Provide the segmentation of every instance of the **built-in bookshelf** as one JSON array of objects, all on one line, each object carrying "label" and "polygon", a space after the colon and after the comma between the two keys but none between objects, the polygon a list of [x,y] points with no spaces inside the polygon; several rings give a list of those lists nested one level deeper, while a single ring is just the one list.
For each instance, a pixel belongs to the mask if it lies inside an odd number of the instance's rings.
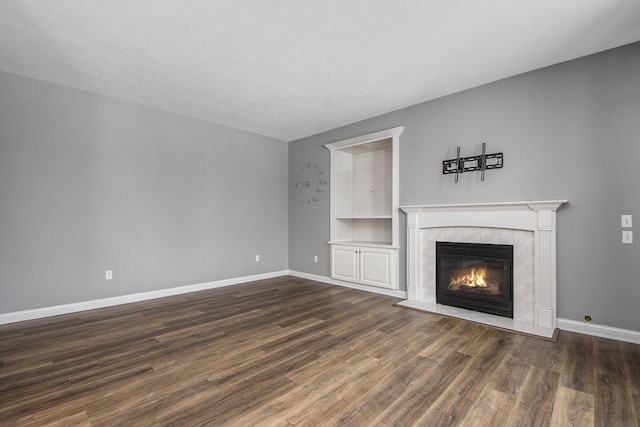
[{"label": "built-in bookshelf", "polygon": [[399,137],[404,127],[390,129],[325,145],[331,151],[331,164],[330,187],[331,199],[330,243],[332,247],[331,268],[333,278],[394,289],[398,288],[397,266],[398,262],[398,155]]}]

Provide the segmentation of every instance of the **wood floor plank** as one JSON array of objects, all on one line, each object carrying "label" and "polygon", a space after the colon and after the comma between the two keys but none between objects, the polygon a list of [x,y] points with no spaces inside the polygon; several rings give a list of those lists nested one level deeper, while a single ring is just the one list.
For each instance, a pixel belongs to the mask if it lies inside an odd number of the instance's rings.
[{"label": "wood floor plank", "polygon": [[596,388],[594,409],[595,426],[617,426],[634,427],[639,425],[637,417],[635,413],[635,406],[632,400],[631,390],[628,388],[625,380],[620,381],[620,379],[616,373],[612,375],[596,372],[595,377]]},{"label": "wood floor plank", "polygon": [[595,392],[595,386],[593,374],[594,370],[594,338],[584,335],[567,333],[561,332],[558,344],[562,349],[564,356],[562,363],[561,375],[561,384],[562,386],[593,395]]},{"label": "wood floor plank", "polygon": [[492,386],[495,390],[517,396],[520,392],[524,384],[527,375],[529,371],[529,365],[518,363],[508,358],[502,359],[502,364],[495,372],[492,382]]},{"label": "wood floor plank", "polygon": [[593,341],[594,345],[593,358],[593,368],[595,372],[604,374],[608,376],[615,376],[623,378],[627,376],[627,372],[626,365],[623,360],[624,356],[621,347],[621,343],[616,341],[602,338],[594,338]]},{"label": "wood floor plank", "polygon": [[485,387],[473,404],[460,424],[461,426],[470,427],[507,426],[507,420],[516,400],[515,396],[493,389],[489,387]]},{"label": "wood floor plank", "polygon": [[555,399],[558,386],[559,374],[552,371],[540,368],[532,365],[526,378],[522,389],[518,396],[517,401],[513,408],[507,421],[507,425],[512,426],[546,426],[550,425],[553,406]]},{"label": "wood floor plank", "polygon": [[[485,334],[483,343],[476,346],[476,356],[472,356],[461,371],[434,403],[421,417],[417,424],[432,423],[439,426],[450,426],[457,425],[465,418],[467,413],[489,381],[495,370],[501,363],[508,351],[508,337],[504,336],[499,339],[488,339]],[[488,328],[484,327],[480,329],[489,332]]]},{"label": "wood floor plank", "polygon": [[437,365],[433,366],[424,373],[403,392],[389,407],[384,410],[376,420],[386,425],[415,425],[422,416],[433,404],[462,370],[470,357],[456,351],[452,351],[446,356],[441,358]]},{"label": "wood floor plank", "polygon": [[397,396],[401,394],[415,383],[416,379],[420,378],[427,371],[432,368],[436,367],[436,363],[424,357],[415,356],[412,363],[404,363],[393,369],[383,367],[384,371],[377,374],[380,378],[377,384],[364,393],[361,399],[354,399],[336,419],[335,425],[348,425],[357,426],[374,425],[377,414],[380,408],[387,408],[397,400]]},{"label": "wood floor plank", "polygon": [[640,346],[561,331],[556,343],[459,320],[395,306],[399,299],[292,277],[282,277],[149,301],[0,326],[0,425],[40,426],[65,425],[222,426],[476,426],[561,425],[638,426],[640,410]]},{"label": "wood floor plank", "polygon": [[256,420],[260,420],[260,424],[269,426],[274,425],[290,424],[293,417],[300,413],[305,413],[311,408],[317,408],[316,402],[325,396],[334,393],[342,387],[342,380],[350,378],[353,372],[361,370],[364,364],[370,364],[375,361],[364,354],[354,355],[351,359],[339,360],[329,359],[315,361],[316,365],[310,370],[289,373],[285,376],[298,385],[293,389],[267,404],[241,414],[227,421],[222,425],[236,426],[253,425]]},{"label": "wood floor plank", "polygon": [[354,369],[349,371],[348,375],[345,375],[345,381],[318,396],[319,398],[310,400],[307,405],[295,408],[297,413],[287,419],[292,425],[314,425],[331,418],[341,413],[348,404],[362,394],[373,385],[368,372],[376,369],[378,365],[378,361],[372,358],[366,358],[359,364],[358,369]]},{"label": "wood floor plank", "polygon": [[634,405],[634,410],[636,418],[640,418],[640,354],[637,350],[636,345],[628,343],[621,343],[621,347],[623,354],[623,358],[628,376],[627,379],[628,389],[631,395],[631,399]]},{"label": "wood floor plank", "polygon": [[574,426],[593,426],[595,422],[594,419],[594,395],[585,393],[564,387],[559,387],[556,395],[556,399],[554,404],[551,422],[551,427]]},{"label": "wood floor plank", "polygon": [[562,368],[564,352],[562,350],[562,345],[559,345],[555,342],[540,339],[531,341],[530,337],[523,335],[514,335],[514,342],[512,348],[511,356],[510,360],[526,365],[536,366],[542,369],[556,372],[560,372]]},{"label": "wood floor plank", "polygon": [[18,425],[22,427],[26,427],[34,425],[41,425],[45,424],[50,427],[83,426],[92,426],[85,411],[67,416],[62,416],[59,414],[65,410],[56,410],[52,411],[45,411],[42,413],[34,414],[31,416],[20,419]]}]

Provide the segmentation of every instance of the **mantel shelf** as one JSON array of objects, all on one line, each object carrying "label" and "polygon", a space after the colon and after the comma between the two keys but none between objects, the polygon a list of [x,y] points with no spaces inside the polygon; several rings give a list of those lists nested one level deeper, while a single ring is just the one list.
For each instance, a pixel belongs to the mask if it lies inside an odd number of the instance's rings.
[{"label": "mantel shelf", "polygon": [[542,201],[520,201],[502,202],[480,203],[447,204],[431,205],[419,205],[399,206],[400,209],[407,213],[417,213],[429,211],[448,211],[446,212],[469,210],[476,210],[485,211],[492,208],[496,210],[516,209],[520,208],[529,209],[534,211],[541,210],[556,210],[560,205],[568,203],[568,200],[544,200]]}]

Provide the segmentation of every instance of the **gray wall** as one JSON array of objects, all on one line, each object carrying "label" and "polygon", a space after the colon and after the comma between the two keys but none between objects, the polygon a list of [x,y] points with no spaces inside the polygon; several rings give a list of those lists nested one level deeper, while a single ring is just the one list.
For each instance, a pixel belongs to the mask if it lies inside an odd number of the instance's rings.
[{"label": "gray wall", "polygon": [[[640,229],[640,43],[630,45],[532,72],[438,99],[294,142],[289,143],[290,188],[289,225],[289,269],[328,277],[329,200],[328,195],[309,205],[296,198],[295,171],[310,162],[328,171],[329,153],[322,144],[397,126],[407,127],[400,138],[400,205],[530,200],[569,199],[570,203],[558,211],[558,313],[561,318],[580,320],[588,313],[595,323],[640,331],[640,282],[638,272],[640,257],[640,233],[636,232],[634,245],[621,244],[621,214],[635,214],[636,231]],[[455,157],[455,146],[460,146],[463,156],[480,154],[482,142],[487,142],[489,152],[504,152],[504,169],[487,172],[485,181],[481,183],[479,172],[462,175],[457,185],[451,175],[441,175],[442,160]],[[312,254],[322,255],[321,263],[313,264]],[[404,263],[404,235],[402,231],[402,267]],[[405,270],[401,267],[401,284],[405,285]]]},{"label": "gray wall", "polygon": [[[64,304],[282,270],[288,268],[287,143],[134,104],[0,72],[0,313]],[[114,279],[106,282],[104,276],[107,269],[113,270]],[[255,254],[261,254],[261,263],[255,263]]]}]

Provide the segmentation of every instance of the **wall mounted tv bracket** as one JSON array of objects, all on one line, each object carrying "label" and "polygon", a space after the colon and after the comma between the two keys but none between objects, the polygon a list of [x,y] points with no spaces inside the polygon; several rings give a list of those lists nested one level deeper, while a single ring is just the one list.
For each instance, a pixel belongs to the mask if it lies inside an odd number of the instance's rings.
[{"label": "wall mounted tv bracket", "polygon": [[481,180],[484,181],[484,176],[485,170],[503,168],[503,153],[485,154],[486,147],[486,143],[482,143],[482,154],[476,156],[464,157],[460,157],[460,146],[457,147],[457,158],[443,161],[443,174],[455,174],[455,181],[457,184],[458,180],[459,174],[471,171],[481,171]]}]

